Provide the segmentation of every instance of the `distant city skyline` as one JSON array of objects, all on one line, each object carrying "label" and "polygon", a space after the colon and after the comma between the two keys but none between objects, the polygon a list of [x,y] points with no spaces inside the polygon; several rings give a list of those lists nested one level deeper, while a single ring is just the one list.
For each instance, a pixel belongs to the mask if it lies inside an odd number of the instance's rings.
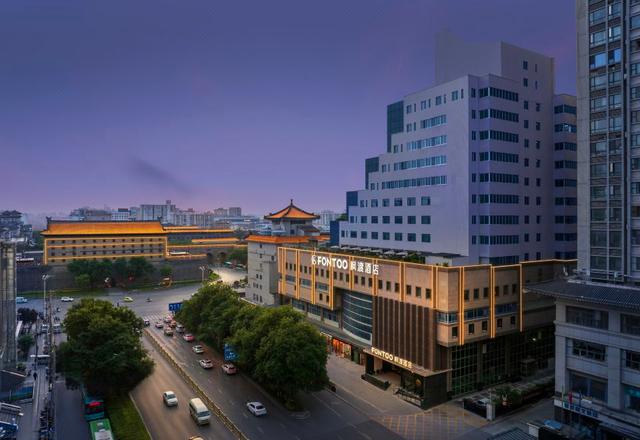
[{"label": "distant city skyline", "polygon": [[344,191],[359,188],[363,179],[362,159],[379,153],[386,141],[386,104],[434,83],[433,57],[435,33],[445,26],[462,38],[482,41],[503,40],[554,57],[558,74],[556,92],[575,93],[575,23],[573,2],[496,0],[491,2],[381,1],[326,2],[311,4],[290,1],[247,5],[230,2],[213,6],[207,2],[105,2],[89,6],[80,0],[67,0],[50,9],[29,1],[7,0],[0,5],[0,47],[4,61],[0,67],[0,146],[4,175],[13,190],[3,192],[0,205],[26,212],[68,211],[79,206],[102,204],[124,208],[144,200],[161,201],[168,197],[197,210],[240,204],[247,213],[262,214],[282,208],[291,197],[306,210],[344,210]]}]

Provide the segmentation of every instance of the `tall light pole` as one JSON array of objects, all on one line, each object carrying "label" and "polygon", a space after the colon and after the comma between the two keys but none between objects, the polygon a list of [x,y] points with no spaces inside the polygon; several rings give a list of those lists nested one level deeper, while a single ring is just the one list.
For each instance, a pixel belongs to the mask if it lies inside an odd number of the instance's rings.
[{"label": "tall light pole", "polygon": [[199,269],[201,270],[202,276],[202,284],[204,284],[204,278],[205,272],[207,269],[208,268],[204,266],[200,266]]}]

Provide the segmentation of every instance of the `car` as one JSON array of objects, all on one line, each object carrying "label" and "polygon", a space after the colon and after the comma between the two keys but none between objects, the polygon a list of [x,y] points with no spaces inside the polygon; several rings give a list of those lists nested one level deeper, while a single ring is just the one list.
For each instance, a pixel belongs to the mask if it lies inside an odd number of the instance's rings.
[{"label": "car", "polygon": [[177,324],[176,329],[177,332],[180,333],[184,333],[185,329],[183,325],[181,324]]},{"label": "car", "polygon": [[164,334],[167,336],[173,336],[173,329],[172,329],[169,327],[165,327],[164,330]]},{"label": "car", "polygon": [[232,363],[223,363],[222,367],[221,367],[224,372],[228,375],[233,375],[237,373],[237,369],[235,365]]},{"label": "car", "polygon": [[183,339],[188,342],[193,342],[195,338],[192,334],[188,333],[183,335]]},{"label": "car", "polygon": [[209,369],[213,368],[213,361],[209,359],[203,359],[199,361],[200,366],[205,369]]},{"label": "car", "polygon": [[171,321],[170,326],[172,326],[170,327],[174,329],[178,326],[177,325],[176,321]]},{"label": "car", "polygon": [[28,301],[29,300],[25,297],[19,296],[17,297],[16,298],[16,303],[20,304],[23,303],[27,303]]},{"label": "car", "polygon": [[62,297],[61,297],[60,301],[63,302],[73,302],[74,300],[74,298],[66,296]]},{"label": "car", "polygon": [[255,416],[262,416],[267,414],[267,410],[266,409],[262,403],[257,401],[251,401],[246,403],[246,406],[249,411],[250,412]]},{"label": "car", "polygon": [[164,317],[163,318],[163,322],[168,324],[169,323],[174,319],[170,316],[168,315]]},{"label": "car", "polygon": [[162,329],[164,327],[164,323],[163,325],[162,321],[158,321],[155,323],[155,327],[158,329]]},{"label": "car", "polygon": [[150,320],[145,318],[143,321],[144,322],[144,326],[150,326]]},{"label": "car", "polygon": [[192,436],[187,440],[204,440],[204,438],[199,436]]},{"label": "car", "polygon": [[192,347],[192,351],[197,354],[200,354],[204,353],[204,348],[200,345],[195,345]]},{"label": "car", "polygon": [[123,299],[124,302],[133,302],[133,298],[128,296],[125,296]]},{"label": "car", "polygon": [[177,406],[178,404],[178,400],[176,394],[172,391],[164,391],[162,395],[163,400],[166,406],[170,407],[173,406]]}]

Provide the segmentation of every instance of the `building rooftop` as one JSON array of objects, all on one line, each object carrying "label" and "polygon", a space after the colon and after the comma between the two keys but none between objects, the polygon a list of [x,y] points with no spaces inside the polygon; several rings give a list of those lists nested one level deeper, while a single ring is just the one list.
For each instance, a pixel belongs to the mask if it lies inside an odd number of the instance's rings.
[{"label": "building rooftop", "polygon": [[640,311],[640,289],[623,286],[616,286],[573,279],[564,279],[534,284],[527,286],[527,290],[543,295],[550,296],[558,299],[617,307]]},{"label": "building rooftop", "polygon": [[306,243],[312,241],[327,241],[331,238],[327,235],[311,236],[273,236],[255,235],[251,235],[246,238],[246,242],[251,242],[271,244],[297,244]]},{"label": "building rooftop", "polygon": [[159,221],[135,221],[129,222],[107,221],[62,221],[48,220],[47,229],[40,233],[44,236],[54,236],[59,235],[68,236],[79,235],[120,235],[143,234],[167,234]]},{"label": "building rooftop", "polygon": [[263,218],[269,220],[280,220],[284,219],[299,220],[313,220],[321,218],[313,213],[310,213],[299,208],[293,204],[293,200],[291,200],[290,205],[279,211],[275,213],[271,213]]}]

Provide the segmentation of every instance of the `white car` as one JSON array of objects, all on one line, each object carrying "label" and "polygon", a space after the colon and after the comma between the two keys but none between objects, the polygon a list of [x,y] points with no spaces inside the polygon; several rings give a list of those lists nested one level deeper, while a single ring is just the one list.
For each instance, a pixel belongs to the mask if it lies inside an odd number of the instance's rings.
[{"label": "white car", "polygon": [[209,359],[203,359],[199,361],[199,363],[203,369],[209,369],[213,368],[213,361]]},{"label": "white car", "polygon": [[62,303],[63,302],[73,302],[74,300],[74,298],[66,296],[65,296],[60,299]]},{"label": "white car", "polygon": [[247,409],[255,416],[262,416],[267,414],[267,410],[266,409],[262,403],[257,401],[252,401],[254,402],[247,402],[246,405]]},{"label": "white car", "polygon": [[23,303],[27,303],[28,301],[28,299],[26,297],[18,296],[16,298],[16,303],[20,304]]},{"label": "white car", "polygon": [[164,391],[162,397],[165,404],[165,405],[169,407],[178,405],[178,401],[177,397],[173,391]]},{"label": "white car", "polygon": [[204,350],[202,346],[200,345],[195,345],[192,347],[192,351],[197,354],[201,354],[204,353]]}]

